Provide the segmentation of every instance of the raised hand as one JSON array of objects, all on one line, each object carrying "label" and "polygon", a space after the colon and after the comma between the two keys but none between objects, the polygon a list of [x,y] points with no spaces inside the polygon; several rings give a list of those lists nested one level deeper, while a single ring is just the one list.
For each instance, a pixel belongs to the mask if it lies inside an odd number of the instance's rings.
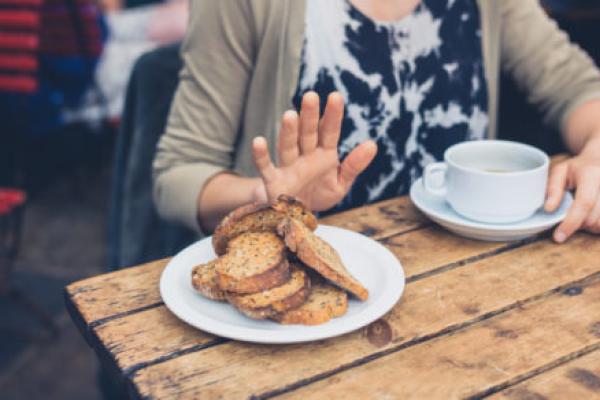
[{"label": "raised hand", "polygon": [[340,163],[338,147],[344,108],[343,96],[335,92],[329,95],[323,117],[319,121],[319,96],[312,91],[304,95],[299,116],[295,111],[287,111],[282,118],[277,150],[278,158],[278,165],[274,164],[269,155],[268,144],[263,137],[256,137],[253,142],[253,156],[263,183],[255,192],[255,200],[263,202],[272,202],[281,194],[291,195],[302,201],[314,211],[324,211],[336,205],[347,193],[358,175],[366,168],[376,155],[377,147],[371,139],[359,145]]}]

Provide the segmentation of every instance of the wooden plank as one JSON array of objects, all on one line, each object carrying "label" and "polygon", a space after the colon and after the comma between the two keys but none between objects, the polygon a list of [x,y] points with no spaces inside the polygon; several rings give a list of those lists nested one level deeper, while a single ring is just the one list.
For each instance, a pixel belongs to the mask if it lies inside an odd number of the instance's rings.
[{"label": "wooden plank", "polygon": [[[71,302],[70,307],[75,318],[85,325],[93,324],[100,320],[122,313],[155,305],[161,301],[157,288],[159,277],[169,259],[165,259],[103,275],[70,284],[66,289],[67,302]],[[407,197],[402,197],[351,210],[324,218],[321,222],[325,224],[330,224],[361,232],[365,234],[377,237],[386,237],[395,233],[408,231],[424,226],[424,219],[412,205]]]},{"label": "wooden plank", "polygon": [[[140,266],[98,276],[74,283],[67,287],[67,299],[72,303],[86,325],[94,324],[112,316],[155,305],[161,302],[158,288],[159,276],[169,259],[165,259]],[[457,237],[436,227],[430,227],[422,230],[412,231],[404,235],[400,235],[385,240],[384,244],[399,257],[409,278],[417,274],[421,274],[443,265],[459,261],[504,248],[507,244],[475,241]]]},{"label": "wooden plank", "polygon": [[119,370],[126,374],[131,370],[144,367],[146,364],[172,358],[190,351],[197,350],[222,342],[222,339],[216,337],[198,330],[183,322],[170,313],[166,307],[162,306],[134,314],[124,318],[114,319],[93,329],[97,339],[101,342],[103,347],[109,352],[113,362]]},{"label": "wooden plank", "polygon": [[[529,400],[570,399],[600,399],[600,351],[599,349],[532,378],[489,397],[490,400]],[[600,323],[597,330],[600,337]]]},{"label": "wooden plank", "polygon": [[482,322],[455,334],[443,336],[429,342],[394,353],[371,362],[345,371],[281,396],[286,399],[329,398],[347,395],[353,398],[397,398],[438,399],[477,398],[495,387],[515,379],[582,352],[600,349],[600,336],[593,328],[600,320],[600,275],[580,287],[581,291],[575,295],[558,293]]},{"label": "wooden plank", "polygon": [[90,278],[70,284],[65,288],[67,305],[72,309],[71,313],[77,313],[73,318],[78,318],[86,325],[92,325],[98,321],[134,310],[146,308],[161,303],[161,300],[157,285],[162,271],[169,259],[163,259],[136,267],[125,269],[119,271]]},{"label": "wooden plank", "polygon": [[[163,306],[121,319],[111,321],[96,328],[96,335],[104,345],[114,349],[111,356],[122,370],[129,371],[144,365],[173,357],[173,353],[201,347],[214,339],[197,331],[191,330],[172,316]],[[417,274],[422,274],[450,263],[454,263],[506,248],[507,244],[497,243],[488,243],[462,239],[432,227],[391,238],[387,245],[402,260],[406,275],[410,281]],[[147,329],[148,326],[168,326],[166,330]],[[177,327],[181,328],[183,332],[178,332]]]},{"label": "wooden plank", "polygon": [[336,226],[358,232],[378,240],[425,226],[430,224],[423,215],[414,206],[408,196],[404,196],[353,209],[322,218],[320,222],[324,224]]},{"label": "wooden plank", "polygon": [[490,256],[496,252],[521,245],[522,242],[512,243],[488,242],[464,239],[436,226],[432,226],[405,234],[395,236],[382,240],[383,244],[394,253],[401,262],[404,268],[406,277],[410,281],[443,267],[459,262],[470,261],[474,258]]},{"label": "wooden plank", "polygon": [[132,378],[140,395],[160,398],[178,395],[208,397],[219,395],[228,398],[268,392],[291,385],[296,385],[337,368],[423,341],[443,332],[458,328],[503,310],[518,307],[520,303],[550,292],[568,282],[584,278],[599,270],[596,260],[600,254],[600,245],[594,236],[580,234],[561,247],[547,240],[447,271],[407,285],[402,301],[385,317],[362,330],[339,338],[301,345],[283,346],[265,346],[231,342],[177,358],[136,372]]}]

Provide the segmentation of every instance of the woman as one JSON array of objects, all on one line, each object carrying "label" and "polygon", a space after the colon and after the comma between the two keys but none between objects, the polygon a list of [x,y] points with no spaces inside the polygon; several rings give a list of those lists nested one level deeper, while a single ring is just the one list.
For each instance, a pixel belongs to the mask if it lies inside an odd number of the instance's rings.
[{"label": "woman", "polygon": [[[570,43],[544,13],[536,0],[284,0],[222,1],[200,0],[192,2],[190,28],[182,53],[185,64],[167,128],[155,160],[155,203],[162,216],[197,229],[211,230],[228,211],[246,202],[271,200],[281,193],[297,196],[316,211],[346,208],[405,194],[426,163],[439,159],[447,147],[460,141],[496,137],[499,67],[506,69],[529,93],[529,99],[543,109],[546,121],[560,127],[567,145],[576,156],[552,169],[545,209],[557,209],[565,189],[576,188],[576,199],[565,221],[555,230],[554,239],[562,243],[580,227],[600,233],[600,76],[589,58]],[[286,111],[294,104],[300,112]]]}]

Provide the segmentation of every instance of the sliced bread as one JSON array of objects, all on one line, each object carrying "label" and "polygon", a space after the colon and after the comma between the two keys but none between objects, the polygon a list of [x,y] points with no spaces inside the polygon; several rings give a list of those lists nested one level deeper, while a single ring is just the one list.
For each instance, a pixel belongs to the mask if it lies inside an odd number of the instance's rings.
[{"label": "sliced bread", "polygon": [[276,232],[276,227],[281,221],[289,216],[300,220],[312,230],[316,229],[317,225],[316,217],[312,213],[306,206],[297,200],[289,196],[281,195],[275,204],[270,205],[266,204],[251,204],[240,207],[233,211],[222,220],[215,230],[212,239],[213,248],[218,255],[225,254],[227,247],[227,243],[233,238],[245,232],[254,232],[267,231]]},{"label": "sliced bread", "polygon": [[287,324],[317,325],[327,322],[331,319],[345,314],[348,306],[347,294],[342,290],[332,285],[322,282],[313,282],[310,295],[305,303],[299,307],[270,317],[280,323]]},{"label": "sliced bread", "polygon": [[195,266],[192,271],[192,284],[195,289],[204,296],[210,299],[220,301],[226,300],[226,293],[219,288],[216,269],[218,263],[223,262],[222,258],[218,258],[208,263]]},{"label": "sliced bread", "polygon": [[322,239],[316,235],[300,221],[292,218],[288,218],[280,223],[278,230],[279,234],[283,237],[288,248],[307,266],[313,269],[321,275],[336,285],[348,291],[364,302],[368,297],[368,290],[364,287],[346,270],[338,253],[327,243]]},{"label": "sliced bread", "polygon": [[242,295],[230,294],[227,295],[227,300],[240,311],[251,318],[258,319],[266,319],[272,317],[277,314],[299,307],[307,300],[311,290],[311,282],[306,272],[292,265],[291,274],[289,281],[280,286],[258,293]]},{"label": "sliced bread", "polygon": [[241,294],[256,293],[282,285],[289,280],[290,276],[289,266],[286,255],[287,253],[284,242],[274,232],[246,232],[229,241],[226,255],[221,257],[222,261],[217,264],[216,269],[218,286],[223,291]]}]

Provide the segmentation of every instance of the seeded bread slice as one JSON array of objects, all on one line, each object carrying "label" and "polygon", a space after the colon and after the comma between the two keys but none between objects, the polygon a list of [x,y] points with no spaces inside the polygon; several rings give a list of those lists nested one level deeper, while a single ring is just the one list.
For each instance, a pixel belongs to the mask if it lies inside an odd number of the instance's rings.
[{"label": "seeded bread slice", "polygon": [[213,248],[218,255],[224,255],[227,249],[227,243],[233,238],[245,232],[254,232],[267,231],[276,232],[277,225],[284,219],[289,216],[300,220],[312,230],[316,229],[317,223],[316,217],[299,201],[289,196],[281,195],[275,204],[271,205],[265,204],[251,204],[243,206],[233,211],[223,219],[216,229],[212,237]]},{"label": "seeded bread slice", "polygon": [[285,312],[277,314],[271,318],[283,324],[291,324],[318,325],[329,321],[330,319],[344,315],[347,311],[348,303],[346,292],[332,285],[322,282],[313,282],[311,292],[306,302],[299,307]]},{"label": "seeded bread slice", "polygon": [[195,289],[204,296],[210,299],[220,301],[226,300],[226,293],[219,288],[216,269],[218,263],[222,262],[221,257],[208,263],[195,266],[192,271],[192,284]]},{"label": "seeded bread slice", "polygon": [[316,235],[300,221],[292,218],[289,218],[281,222],[278,228],[279,234],[283,237],[288,248],[307,266],[315,270],[321,275],[336,285],[348,291],[364,302],[368,297],[368,290],[359,283],[345,268],[337,252],[327,243],[322,239]]},{"label": "seeded bread slice", "polygon": [[228,294],[226,299],[240,311],[251,318],[258,319],[266,319],[275,315],[301,306],[307,299],[311,290],[311,282],[306,272],[299,268],[293,265],[290,280],[282,285],[259,293],[242,295]]},{"label": "seeded bread slice", "polygon": [[222,291],[231,292],[239,294],[256,293],[282,285],[290,279],[289,265],[286,256],[287,252],[283,240],[272,232],[248,232],[235,237],[228,243],[226,255],[221,257],[222,261],[217,264],[216,269],[218,286]]}]

